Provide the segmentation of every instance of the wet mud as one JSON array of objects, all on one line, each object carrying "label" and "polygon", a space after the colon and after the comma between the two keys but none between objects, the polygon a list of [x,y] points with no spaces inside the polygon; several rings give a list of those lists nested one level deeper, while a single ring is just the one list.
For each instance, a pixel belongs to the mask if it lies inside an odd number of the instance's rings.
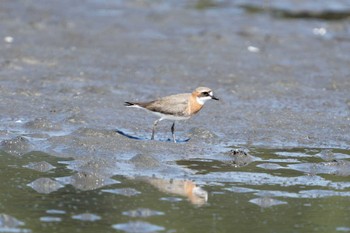
[{"label": "wet mud", "polygon": [[[280,230],[280,226],[273,218],[286,222],[286,232],[327,232],[349,230],[347,208],[350,185],[350,94],[349,62],[350,58],[350,5],[345,1],[320,2],[306,1],[270,1],[262,3],[255,1],[183,1],[169,2],[147,1],[112,1],[90,0],[83,3],[79,1],[6,1],[0,3],[0,98],[0,150],[2,190],[0,208],[0,231],[23,232],[75,232],[84,229],[88,232],[153,232],[158,231],[195,232],[210,229],[214,232],[232,230],[232,220],[241,232]],[[179,143],[172,143],[170,129],[172,122],[161,121],[158,126],[155,140],[150,140],[154,117],[141,110],[124,108],[123,102],[150,100],[167,95],[191,91],[198,86],[209,86],[221,100],[208,102],[196,117],[176,124],[176,137]],[[332,213],[340,218],[327,226],[321,220],[325,215],[311,218],[315,212]],[[293,211],[300,213],[300,225],[292,221]],[[279,210],[269,218],[255,209],[266,211]],[[42,199],[34,206],[30,205],[38,196]],[[194,222],[181,226],[190,216]],[[84,228],[85,223],[91,223],[91,229]],[[269,229],[265,222],[274,222]],[[257,222],[256,228],[249,223]]]}]

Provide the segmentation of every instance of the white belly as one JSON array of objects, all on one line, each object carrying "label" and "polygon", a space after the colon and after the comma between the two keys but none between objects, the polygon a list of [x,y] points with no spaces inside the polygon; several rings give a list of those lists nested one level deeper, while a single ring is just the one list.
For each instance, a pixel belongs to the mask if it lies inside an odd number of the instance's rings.
[{"label": "white belly", "polygon": [[183,120],[187,120],[192,117],[190,116],[178,116],[174,115],[164,114],[157,112],[151,111],[145,108],[141,107],[137,105],[133,105],[128,107],[139,108],[145,110],[148,112],[149,112],[159,117],[161,121],[162,120],[171,120],[176,121]]},{"label": "white belly", "polygon": [[183,116],[169,115],[156,112],[151,112],[155,115],[156,115],[162,119],[160,120],[171,120],[175,121],[182,120],[186,120],[190,118],[192,116]]}]

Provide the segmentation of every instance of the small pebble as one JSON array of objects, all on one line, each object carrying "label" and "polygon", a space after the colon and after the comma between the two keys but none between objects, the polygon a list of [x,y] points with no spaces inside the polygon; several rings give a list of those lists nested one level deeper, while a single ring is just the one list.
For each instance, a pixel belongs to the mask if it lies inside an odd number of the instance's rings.
[{"label": "small pebble", "polygon": [[249,52],[253,52],[254,53],[260,52],[260,49],[258,47],[252,46],[248,46],[247,49]]},{"label": "small pebble", "polygon": [[326,28],[321,27],[319,28],[313,28],[313,30],[312,30],[314,35],[321,36],[322,36],[326,35],[327,31]]},{"label": "small pebble", "polygon": [[10,36],[6,36],[4,39],[5,42],[8,43],[12,43],[14,40],[14,38]]}]

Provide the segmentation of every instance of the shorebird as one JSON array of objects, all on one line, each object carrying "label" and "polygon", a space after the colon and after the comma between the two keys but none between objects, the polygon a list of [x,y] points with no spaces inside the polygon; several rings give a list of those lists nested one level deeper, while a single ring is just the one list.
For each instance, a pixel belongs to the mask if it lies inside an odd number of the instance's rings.
[{"label": "shorebird", "polygon": [[206,101],[211,99],[216,100],[220,100],[214,96],[212,90],[206,87],[198,87],[191,93],[187,93],[172,95],[160,98],[156,100],[145,102],[125,102],[125,106],[138,108],[146,110],[156,115],[160,118],[155,121],[153,125],[152,131],[151,140],[154,140],[154,136],[156,127],[159,122],[163,120],[172,120],[173,122],[171,129],[172,137],[174,142],[176,143],[175,134],[175,121],[182,120],[186,120],[190,118],[201,110],[203,106]]}]

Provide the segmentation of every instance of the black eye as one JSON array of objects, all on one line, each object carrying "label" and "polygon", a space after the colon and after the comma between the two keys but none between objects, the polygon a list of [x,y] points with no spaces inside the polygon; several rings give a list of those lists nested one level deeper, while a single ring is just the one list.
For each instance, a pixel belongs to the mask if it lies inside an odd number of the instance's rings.
[{"label": "black eye", "polygon": [[203,92],[202,94],[205,96],[210,96],[209,92]]}]

